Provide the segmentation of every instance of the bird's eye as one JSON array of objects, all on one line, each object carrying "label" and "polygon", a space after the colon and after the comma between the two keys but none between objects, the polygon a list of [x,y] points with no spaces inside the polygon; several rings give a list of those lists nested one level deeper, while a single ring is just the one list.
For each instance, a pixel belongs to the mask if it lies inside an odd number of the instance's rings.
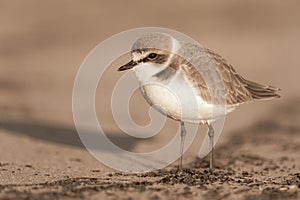
[{"label": "bird's eye", "polygon": [[152,60],[157,58],[158,54],[154,53],[150,53],[147,57],[148,57],[148,59]]}]

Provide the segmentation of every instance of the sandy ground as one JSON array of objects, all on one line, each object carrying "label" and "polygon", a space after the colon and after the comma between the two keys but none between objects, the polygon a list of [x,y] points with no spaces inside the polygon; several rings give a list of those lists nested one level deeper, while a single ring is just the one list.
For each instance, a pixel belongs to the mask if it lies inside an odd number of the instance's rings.
[{"label": "sandy ground", "polygon": [[[285,2],[277,0],[253,1],[242,2],[231,0],[222,2],[202,1],[192,1],[188,3],[181,1],[145,2],[131,1],[122,6],[119,1],[100,2],[96,1],[85,2],[81,1],[7,1],[0,1],[0,131],[0,199],[204,199],[299,199],[300,175],[300,106],[300,97],[298,91],[300,36],[300,4],[297,0]],[[184,171],[176,172],[176,163],[164,169],[146,174],[124,174],[105,167],[89,154],[81,142],[76,132],[72,116],[72,89],[77,70],[85,57],[97,44],[111,35],[127,29],[145,26],[157,26],[175,29],[188,35],[227,58],[238,71],[250,79],[282,87],[282,98],[277,100],[258,102],[243,106],[228,116],[221,138],[216,147],[216,171],[212,174],[208,172],[208,159],[199,160],[196,156],[206,128],[202,127],[195,141],[184,157]],[[122,75],[116,72],[117,64],[108,70],[99,85],[97,109],[100,122],[109,138],[120,147],[136,152],[148,151],[164,145],[172,138],[172,134],[178,128],[178,124],[169,120],[162,133],[149,140],[134,139],[121,132],[114,122],[109,108],[111,92],[115,82]],[[137,109],[132,109],[132,116],[137,123],[146,124],[148,117],[146,111],[149,107],[137,92],[131,102]]]}]

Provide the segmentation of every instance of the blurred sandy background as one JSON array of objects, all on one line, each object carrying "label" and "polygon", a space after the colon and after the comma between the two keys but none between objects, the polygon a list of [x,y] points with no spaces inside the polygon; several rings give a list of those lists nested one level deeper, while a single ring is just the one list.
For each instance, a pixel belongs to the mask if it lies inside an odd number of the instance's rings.
[{"label": "blurred sandy background", "polygon": [[[0,4],[0,153],[0,185],[37,183],[57,180],[68,177],[79,177],[83,176],[98,177],[113,170],[104,167],[88,153],[82,145],[75,130],[72,115],[72,88],[75,77],[81,63],[90,51],[99,43],[113,34],[133,28],[152,26],[174,29],[190,36],[205,46],[217,52],[229,61],[237,70],[248,79],[277,86],[282,89],[280,100],[257,102],[241,107],[227,118],[223,135],[217,146],[222,146],[236,131],[240,131],[260,121],[271,120],[279,115],[277,111],[288,106],[292,110],[298,108],[299,91],[298,87],[300,67],[299,53],[300,49],[300,1],[259,0],[245,1],[230,0],[224,1],[115,1],[78,1],[70,0],[40,1],[36,0],[18,1],[2,0]],[[162,134],[151,142],[141,142],[125,137],[116,127],[107,108],[113,84],[121,75],[114,67],[105,74],[101,94],[105,100],[96,109],[109,117],[102,120],[103,125],[115,143],[134,151],[141,151],[150,147],[160,146],[171,138],[169,134]],[[138,93],[132,103],[141,109],[133,109],[132,114],[137,122],[144,124],[148,114],[139,111],[148,108]],[[268,152],[258,147],[256,151],[257,155],[276,157],[277,147],[271,146]],[[196,156],[202,135],[185,156],[187,160]],[[164,131],[168,133],[176,130],[177,124],[170,121]],[[299,159],[298,152],[288,154],[295,160]],[[295,134],[289,141],[299,141],[299,134]]]}]

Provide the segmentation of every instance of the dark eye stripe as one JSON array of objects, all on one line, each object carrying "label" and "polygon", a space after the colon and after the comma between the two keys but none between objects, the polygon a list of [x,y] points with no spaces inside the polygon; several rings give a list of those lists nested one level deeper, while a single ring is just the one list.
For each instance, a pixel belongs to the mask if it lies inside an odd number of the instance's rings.
[{"label": "dark eye stripe", "polygon": [[168,58],[166,55],[159,54],[156,56],[158,57],[153,60],[150,60],[148,57],[148,56],[142,59],[142,62],[150,62],[160,64],[162,64],[166,62]]}]

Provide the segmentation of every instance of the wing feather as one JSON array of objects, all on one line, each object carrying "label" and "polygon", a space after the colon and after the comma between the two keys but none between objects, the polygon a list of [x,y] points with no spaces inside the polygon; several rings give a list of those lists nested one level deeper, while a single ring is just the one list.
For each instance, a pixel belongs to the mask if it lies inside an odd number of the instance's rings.
[{"label": "wing feather", "polygon": [[[204,52],[215,65],[219,72],[224,86],[225,92],[226,97],[225,97],[227,105],[233,105],[250,102],[254,99],[267,99],[280,96],[276,92],[280,90],[280,89],[273,86],[258,83],[244,79],[241,75],[239,75],[236,71],[226,60],[216,53],[208,49],[204,49]],[[199,94],[202,98],[204,100],[212,104],[212,99],[210,93],[210,91],[203,77],[203,76],[207,76],[204,78],[209,78],[214,75],[206,71],[202,74],[200,74],[196,67],[192,66],[188,61],[182,61],[180,70],[184,71],[188,80],[192,83],[194,87],[198,88]],[[200,68],[201,70],[206,68]]]}]

